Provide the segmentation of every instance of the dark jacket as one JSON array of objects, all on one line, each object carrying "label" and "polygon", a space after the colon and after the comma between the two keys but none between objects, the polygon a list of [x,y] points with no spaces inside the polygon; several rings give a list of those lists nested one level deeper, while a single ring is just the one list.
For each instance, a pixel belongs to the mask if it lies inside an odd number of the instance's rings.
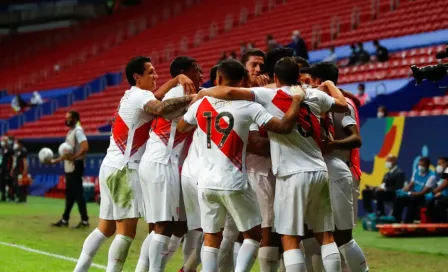
[{"label": "dark jacket", "polygon": [[388,191],[395,191],[403,188],[405,180],[405,176],[404,172],[402,172],[397,166],[390,171],[386,173],[383,179],[383,183],[385,186],[385,190]]}]

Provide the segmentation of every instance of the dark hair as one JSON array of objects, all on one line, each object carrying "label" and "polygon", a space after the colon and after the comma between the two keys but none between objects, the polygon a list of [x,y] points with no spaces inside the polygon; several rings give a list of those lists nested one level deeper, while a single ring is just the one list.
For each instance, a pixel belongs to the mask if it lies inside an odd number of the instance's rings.
[{"label": "dark hair", "polygon": [[190,69],[193,65],[193,64],[197,62],[196,60],[190,57],[184,56],[179,56],[174,59],[170,65],[170,74],[172,77],[173,78],[179,75],[182,71],[186,71]]},{"label": "dark hair", "polygon": [[388,111],[386,107],[382,105],[378,107],[378,110],[381,110],[379,109],[383,110],[384,114],[384,117],[387,117],[388,115]]},{"label": "dark hair", "polygon": [[358,47],[361,48],[363,48],[363,43],[361,41],[359,44],[358,42]]},{"label": "dark hair", "polygon": [[375,45],[379,45],[379,41],[378,40],[374,40],[373,43]]},{"label": "dark hair", "polygon": [[423,162],[425,165],[429,166],[431,164],[430,159],[429,157],[421,157],[419,161]]},{"label": "dark hair", "polygon": [[280,82],[280,83],[285,84],[291,86],[291,85],[295,85],[297,84],[297,80],[299,76],[299,69],[297,64],[293,57],[286,57],[281,59],[276,63],[276,64],[274,68],[274,72]]},{"label": "dark hair", "polygon": [[440,157],[439,160],[442,160],[446,163],[448,163],[448,157]]},{"label": "dark hair", "polygon": [[217,72],[221,74],[224,78],[226,80],[232,85],[236,85],[237,84],[247,76],[247,71],[240,61],[238,61],[233,59],[229,59],[222,62],[218,65]]},{"label": "dark hair", "polygon": [[263,57],[263,60],[267,59],[266,58],[266,54],[262,50],[255,48],[251,49],[249,49],[246,53],[242,55],[241,61],[244,66],[245,66],[251,56],[254,56]]},{"label": "dark hair", "polygon": [[300,68],[305,68],[310,67],[310,65],[308,61],[302,57],[296,56],[294,58],[296,62],[299,66],[300,63],[302,67]]},{"label": "dark hair", "polygon": [[80,121],[80,114],[76,111],[69,111],[70,114],[72,118],[78,120],[76,121]]},{"label": "dark hair", "polygon": [[151,58],[144,56],[136,56],[129,61],[126,67],[125,72],[128,83],[132,86],[136,86],[136,81],[133,76],[135,74],[143,75],[145,68],[145,63],[150,62],[151,62]]},{"label": "dark hair", "polygon": [[352,50],[356,50],[356,48],[355,44],[351,44],[350,47]]},{"label": "dark hair", "polygon": [[293,55],[293,50],[290,48],[275,48],[275,49],[271,51],[266,54],[265,66],[265,70],[264,72],[269,74],[269,75],[272,79],[274,75],[274,68],[277,62],[281,59],[285,57],[292,57]]},{"label": "dark hair", "polygon": [[308,68],[301,69],[301,72],[305,73],[309,73],[313,78],[317,78],[321,80],[322,82],[325,81],[329,80],[331,81],[336,85],[338,81],[338,77],[339,73],[338,68],[333,63],[327,62],[320,62],[315,64],[314,64]]},{"label": "dark hair", "polygon": [[362,88],[364,91],[365,89],[365,84],[363,83],[359,83],[358,86]]},{"label": "dark hair", "polygon": [[210,78],[212,86],[215,86],[215,83],[214,83],[216,79],[217,75],[217,71],[219,66],[217,65],[215,65],[215,66],[211,68],[210,73]]}]

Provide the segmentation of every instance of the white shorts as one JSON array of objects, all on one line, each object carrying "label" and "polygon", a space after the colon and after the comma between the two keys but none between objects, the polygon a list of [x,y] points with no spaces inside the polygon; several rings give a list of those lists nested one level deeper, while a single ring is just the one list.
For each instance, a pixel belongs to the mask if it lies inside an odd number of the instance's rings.
[{"label": "white shorts", "polygon": [[354,214],[352,178],[351,176],[347,177],[344,177],[334,181],[329,181],[331,204],[333,212],[333,217],[335,225],[338,230],[346,230],[353,229],[355,225],[354,222]]},{"label": "white shorts", "polygon": [[255,192],[250,188],[243,190],[230,191],[207,189],[198,189],[201,218],[201,225],[204,233],[219,233],[225,226],[227,213],[232,217],[239,231],[242,232],[249,230],[261,224],[260,210],[258,204]]},{"label": "white shorts", "polygon": [[201,217],[199,204],[198,197],[197,180],[182,176],[181,179],[182,190],[183,200],[185,208],[188,229],[190,230],[201,229]]},{"label": "white shorts", "polygon": [[319,233],[334,230],[334,223],[329,190],[328,175],[326,171],[318,171],[314,172],[304,172],[277,178],[274,204],[275,220],[275,229],[279,234],[288,235],[295,235],[305,236],[304,224],[307,223],[312,230]]},{"label": "white shorts", "polygon": [[131,169],[125,167],[121,170],[116,168],[104,165],[101,165],[99,176],[100,196],[101,197],[99,218],[106,220],[120,220],[134,218],[139,218],[144,215],[144,209],[139,179],[137,170]]},{"label": "white shorts", "polygon": [[263,228],[274,227],[274,208],[275,186],[275,178],[270,170],[268,176],[264,176],[254,172],[247,172],[249,181],[253,190],[255,191],[258,201],[260,208],[262,220],[261,227]]},{"label": "white shorts", "polygon": [[177,221],[185,218],[179,218],[182,214],[180,210],[181,190],[179,175],[179,170],[177,164],[169,163],[167,165],[160,163],[148,161],[141,161],[139,168],[139,173],[141,185],[144,197],[145,213],[146,223],[153,223],[167,221]]}]

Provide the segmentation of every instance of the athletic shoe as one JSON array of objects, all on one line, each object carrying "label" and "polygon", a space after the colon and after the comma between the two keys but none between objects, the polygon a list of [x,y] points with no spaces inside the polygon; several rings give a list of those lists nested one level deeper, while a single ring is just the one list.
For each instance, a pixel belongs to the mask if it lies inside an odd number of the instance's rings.
[{"label": "athletic shoe", "polygon": [[74,227],[76,229],[88,228],[90,226],[89,222],[85,221],[82,221],[78,223],[79,224]]},{"label": "athletic shoe", "polygon": [[68,221],[65,221],[61,219],[62,220],[60,220],[57,222],[52,224],[52,226],[57,227],[68,227]]}]

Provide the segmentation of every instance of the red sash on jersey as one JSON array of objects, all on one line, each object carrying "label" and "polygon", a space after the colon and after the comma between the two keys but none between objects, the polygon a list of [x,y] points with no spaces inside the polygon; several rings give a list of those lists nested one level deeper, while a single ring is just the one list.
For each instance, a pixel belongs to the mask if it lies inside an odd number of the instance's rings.
[{"label": "red sash on jersey", "polygon": [[[299,113],[297,117],[298,130],[300,134],[304,137],[310,137],[310,135],[322,151],[320,124],[319,120],[311,111],[309,107],[306,103],[302,102],[301,104]],[[290,95],[281,90],[278,90],[274,98],[273,97],[272,103],[283,112],[286,113],[290,107],[292,103],[292,99]]]},{"label": "red sash on jersey", "polygon": [[[326,113],[321,119],[321,125],[322,127],[325,131],[327,135],[326,136],[331,139],[335,139],[335,130],[333,122],[329,114],[332,114],[330,113]],[[325,140],[324,138],[323,140]],[[327,151],[326,153],[328,153]]]},{"label": "red sash on jersey", "polygon": [[[362,173],[360,165],[360,153],[359,148],[356,148],[351,151],[350,163],[351,165],[352,174],[357,176],[359,181],[360,180]],[[346,97],[346,99],[347,103],[351,105],[354,109],[355,117],[357,123],[358,131],[359,129],[359,118],[358,109],[355,104],[352,100]]]}]

